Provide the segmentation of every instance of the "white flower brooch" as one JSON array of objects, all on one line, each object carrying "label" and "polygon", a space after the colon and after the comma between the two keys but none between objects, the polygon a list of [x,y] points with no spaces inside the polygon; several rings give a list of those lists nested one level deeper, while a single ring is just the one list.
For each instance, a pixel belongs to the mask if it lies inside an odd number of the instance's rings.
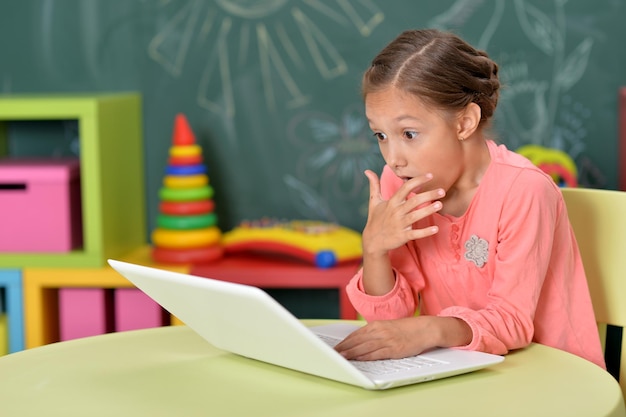
[{"label": "white flower brooch", "polygon": [[488,242],[484,239],[480,238],[473,234],[465,244],[466,251],[464,257],[468,260],[472,262],[479,267],[483,267],[487,261],[488,257]]}]

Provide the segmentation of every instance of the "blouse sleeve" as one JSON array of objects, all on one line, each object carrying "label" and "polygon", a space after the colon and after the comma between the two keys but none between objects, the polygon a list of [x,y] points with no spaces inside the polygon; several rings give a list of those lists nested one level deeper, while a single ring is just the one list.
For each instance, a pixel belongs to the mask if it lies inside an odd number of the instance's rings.
[{"label": "blouse sleeve", "polygon": [[555,235],[569,236],[556,230],[567,226],[567,222],[558,221],[563,214],[562,201],[557,187],[542,176],[538,177],[534,172],[529,175],[522,175],[507,195],[499,222],[499,230],[495,261],[495,271],[486,306],[481,309],[474,310],[466,307],[454,306],[443,309],[438,315],[461,318],[470,326],[473,332],[473,341],[463,348],[470,350],[477,350],[500,354],[506,354],[509,350],[527,346],[532,340],[534,332],[533,320],[546,275],[552,260]]},{"label": "blouse sleeve", "polygon": [[[390,252],[394,272],[396,279],[394,288],[387,294],[380,296],[374,296],[366,294],[363,288],[362,279],[362,269],[355,275],[346,287],[347,293],[353,306],[363,317],[366,321],[379,320],[384,320],[409,317],[415,314],[418,304],[418,294],[420,287],[417,283],[409,284],[403,271],[407,268],[415,271],[416,265],[413,256],[406,246],[402,247]],[[415,274],[407,274],[407,276],[415,277]]]}]

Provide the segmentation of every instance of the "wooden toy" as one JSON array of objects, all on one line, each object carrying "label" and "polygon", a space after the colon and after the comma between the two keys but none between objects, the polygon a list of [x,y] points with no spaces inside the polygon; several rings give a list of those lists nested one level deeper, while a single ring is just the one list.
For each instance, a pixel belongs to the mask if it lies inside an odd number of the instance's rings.
[{"label": "wooden toy", "polygon": [[161,262],[169,264],[192,264],[197,265],[199,264],[210,263],[222,258],[224,254],[224,248],[220,245],[211,245],[198,248],[191,248],[183,249],[160,247],[155,247],[153,250],[153,257],[158,258]]},{"label": "wooden toy", "polygon": [[172,175],[164,177],[164,183],[165,187],[170,188],[195,188],[202,187],[208,185],[208,176],[201,174],[200,175],[178,176],[172,176]]},{"label": "wooden toy", "polygon": [[176,146],[193,145],[196,143],[195,136],[184,114],[177,114],[175,118],[174,134],[173,141],[173,145]]},{"label": "wooden toy", "polygon": [[359,260],[362,256],[361,235],[352,230],[333,223],[303,220],[281,221],[270,219],[261,219],[261,220],[244,222],[232,230],[224,234],[222,241],[226,252],[241,252],[248,251],[291,256],[312,263],[321,268],[328,268],[342,262]]},{"label": "wooden toy", "polygon": [[201,164],[197,164],[193,165],[170,165],[166,167],[166,173],[172,175],[188,175],[203,174],[207,172],[206,167]]},{"label": "wooden toy", "polygon": [[558,149],[548,148],[538,145],[530,144],[518,148],[516,152],[526,157],[544,172],[551,176],[556,183],[560,186],[574,187],[578,187],[577,174],[577,169],[575,164],[571,157],[566,153]]},{"label": "wooden toy", "polygon": [[192,155],[190,156],[177,156],[168,158],[168,164],[177,166],[192,165],[197,165],[203,163],[202,155]]},{"label": "wooden toy", "polygon": [[206,228],[189,230],[173,230],[161,228],[155,229],[152,234],[152,239],[155,246],[160,247],[184,249],[185,248],[196,248],[204,246],[209,246],[219,244],[221,237],[221,231],[216,227],[210,227]]},{"label": "wooden toy", "polygon": [[199,145],[188,145],[180,146],[176,145],[169,148],[169,155],[173,157],[182,157],[197,156],[202,155],[202,151]]},{"label": "wooden toy", "polygon": [[209,185],[205,186],[192,188],[174,188],[162,187],[159,192],[159,195],[162,200],[173,201],[189,201],[207,199],[213,198],[213,188]]},{"label": "wooden toy", "polygon": [[176,116],[173,140],[169,152],[169,162],[163,182],[163,187],[158,191],[161,202],[159,206],[160,212],[157,218],[157,227],[152,233],[152,242],[154,246],[152,256],[155,261],[168,264],[208,263],[221,258],[224,252],[221,243],[222,232],[217,226],[217,215],[213,212],[215,205],[212,199],[214,191],[206,174],[207,169],[202,162],[202,148],[195,144],[195,138],[184,115],[180,114]]},{"label": "wooden toy", "polygon": [[162,201],[159,206],[160,212],[165,214],[176,215],[190,215],[208,213],[213,212],[215,205],[213,200],[197,200],[195,201]]},{"label": "wooden toy", "polygon": [[157,226],[167,229],[182,230],[206,228],[216,225],[217,217],[214,213],[205,213],[207,214],[174,216],[162,214],[158,215],[157,220]]}]

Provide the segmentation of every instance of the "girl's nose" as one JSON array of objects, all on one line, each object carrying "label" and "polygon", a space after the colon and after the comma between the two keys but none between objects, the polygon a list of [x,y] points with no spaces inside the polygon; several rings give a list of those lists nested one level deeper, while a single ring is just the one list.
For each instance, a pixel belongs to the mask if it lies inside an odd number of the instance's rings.
[{"label": "girl's nose", "polygon": [[405,166],[406,164],[406,159],[399,145],[390,145],[388,149],[388,160],[387,162],[389,166],[393,168]]}]

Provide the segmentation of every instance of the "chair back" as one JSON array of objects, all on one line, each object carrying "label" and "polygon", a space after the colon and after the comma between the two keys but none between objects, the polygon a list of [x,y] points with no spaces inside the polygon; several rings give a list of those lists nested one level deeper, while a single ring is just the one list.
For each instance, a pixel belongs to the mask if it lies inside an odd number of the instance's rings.
[{"label": "chair back", "polygon": [[[623,393],[626,399],[626,352],[620,339],[616,340],[620,346],[613,350],[614,346],[607,344],[606,335],[606,325],[616,326],[622,328],[626,326],[626,192],[618,191],[578,188],[561,188],[571,222],[579,247],[587,278],[595,314],[599,327],[605,355],[609,349],[618,352],[617,367],[612,373],[617,377]],[[607,366],[610,361],[607,356]]]}]

